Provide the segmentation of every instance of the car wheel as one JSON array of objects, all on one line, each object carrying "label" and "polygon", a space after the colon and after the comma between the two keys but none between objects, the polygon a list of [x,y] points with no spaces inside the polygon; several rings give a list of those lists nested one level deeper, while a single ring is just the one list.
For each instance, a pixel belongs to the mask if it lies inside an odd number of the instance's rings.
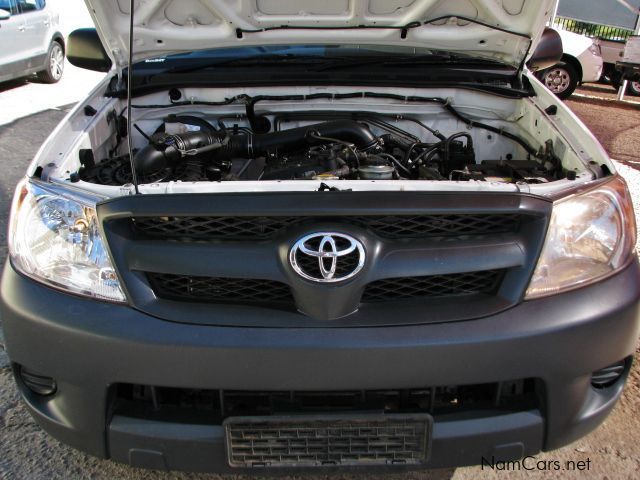
[{"label": "car wheel", "polygon": [[[640,81],[632,81],[634,82],[629,81],[627,85],[626,94],[633,96],[640,96]],[[619,78],[611,82],[617,92],[622,85],[623,79]]]},{"label": "car wheel", "polygon": [[44,83],[57,83],[62,77],[64,71],[65,59],[64,51],[62,46],[58,41],[53,41],[49,49],[46,69],[38,73],[38,79]]},{"label": "car wheel", "polygon": [[561,99],[566,99],[574,92],[579,82],[578,73],[574,67],[571,64],[562,62],[542,72],[541,79],[542,83],[553,93]]},{"label": "car wheel", "polygon": [[640,81],[633,81],[635,82],[630,82],[628,83],[627,92],[629,95],[636,96],[640,96]]}]

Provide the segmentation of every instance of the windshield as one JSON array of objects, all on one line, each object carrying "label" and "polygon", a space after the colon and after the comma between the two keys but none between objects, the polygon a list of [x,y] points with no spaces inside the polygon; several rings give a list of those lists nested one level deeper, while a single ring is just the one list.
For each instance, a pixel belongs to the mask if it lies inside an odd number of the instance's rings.
[{"label": "windshield", "polygon": [[0,9],[10,12],[12,14],[16,14],[17,12],[17,8],[15,7],[15,3],[10,0],[0,0]]}]

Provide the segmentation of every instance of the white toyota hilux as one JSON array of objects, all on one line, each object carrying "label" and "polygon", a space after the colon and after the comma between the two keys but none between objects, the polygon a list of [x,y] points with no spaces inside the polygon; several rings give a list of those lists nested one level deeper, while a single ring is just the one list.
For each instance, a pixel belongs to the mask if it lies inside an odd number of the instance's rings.
[{"label": "white toyota hilux", "polygon": [[556,64],[562,52],[557,34],[545,29],[555,1],[498,0],[86,0],[98,29],[76,31],[69,38],[68,58],[75,65],[108,72],[104,81],[62,122],[40,150],[16,191],[11,218],[10,255],[0,285],[6,344],[19,390],[36,421],[54,437],[90,454],[140,467],[229,473],[312,472],[419,469],[513,461],[568,444],[601,424],[620,397],[631,365],[639,329],[640,272],[635,254],[634,214],[626,185],[594,136],[529,70]]}]

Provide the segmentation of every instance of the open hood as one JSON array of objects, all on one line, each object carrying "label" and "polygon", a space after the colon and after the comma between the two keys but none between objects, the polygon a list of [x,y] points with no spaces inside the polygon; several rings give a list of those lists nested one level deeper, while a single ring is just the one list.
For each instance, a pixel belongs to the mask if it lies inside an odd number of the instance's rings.
[{"label": "open hood", "polygon": [[[135,0],[134,33],[134,60],[211,48],[284,44],[363,44],[412,46],[464,53],[497,60],[520,68],[532,53],[557,0]],[[128,55],[130,0],[86,0],[106,49],[118,67],[126,66]]]}]

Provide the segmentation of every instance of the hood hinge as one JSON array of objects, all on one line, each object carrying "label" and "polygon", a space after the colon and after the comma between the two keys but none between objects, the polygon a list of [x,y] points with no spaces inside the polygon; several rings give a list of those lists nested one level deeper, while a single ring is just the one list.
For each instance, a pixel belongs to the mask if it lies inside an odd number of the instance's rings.
[{"label": "hood hinge", "polygon": [[122,57],[122,51],[118,48],[113,48],[112,52],[115,62],[115,70],[116,76],[118,80],[118,87],[124,87],[123,78],[123,66],[128,64],[127,59]]},{"label": "hood hinge", "polygon": [[515,78],[516,88],[519,90],[524,90],[524,63],[518,70],[516,73]]}]

